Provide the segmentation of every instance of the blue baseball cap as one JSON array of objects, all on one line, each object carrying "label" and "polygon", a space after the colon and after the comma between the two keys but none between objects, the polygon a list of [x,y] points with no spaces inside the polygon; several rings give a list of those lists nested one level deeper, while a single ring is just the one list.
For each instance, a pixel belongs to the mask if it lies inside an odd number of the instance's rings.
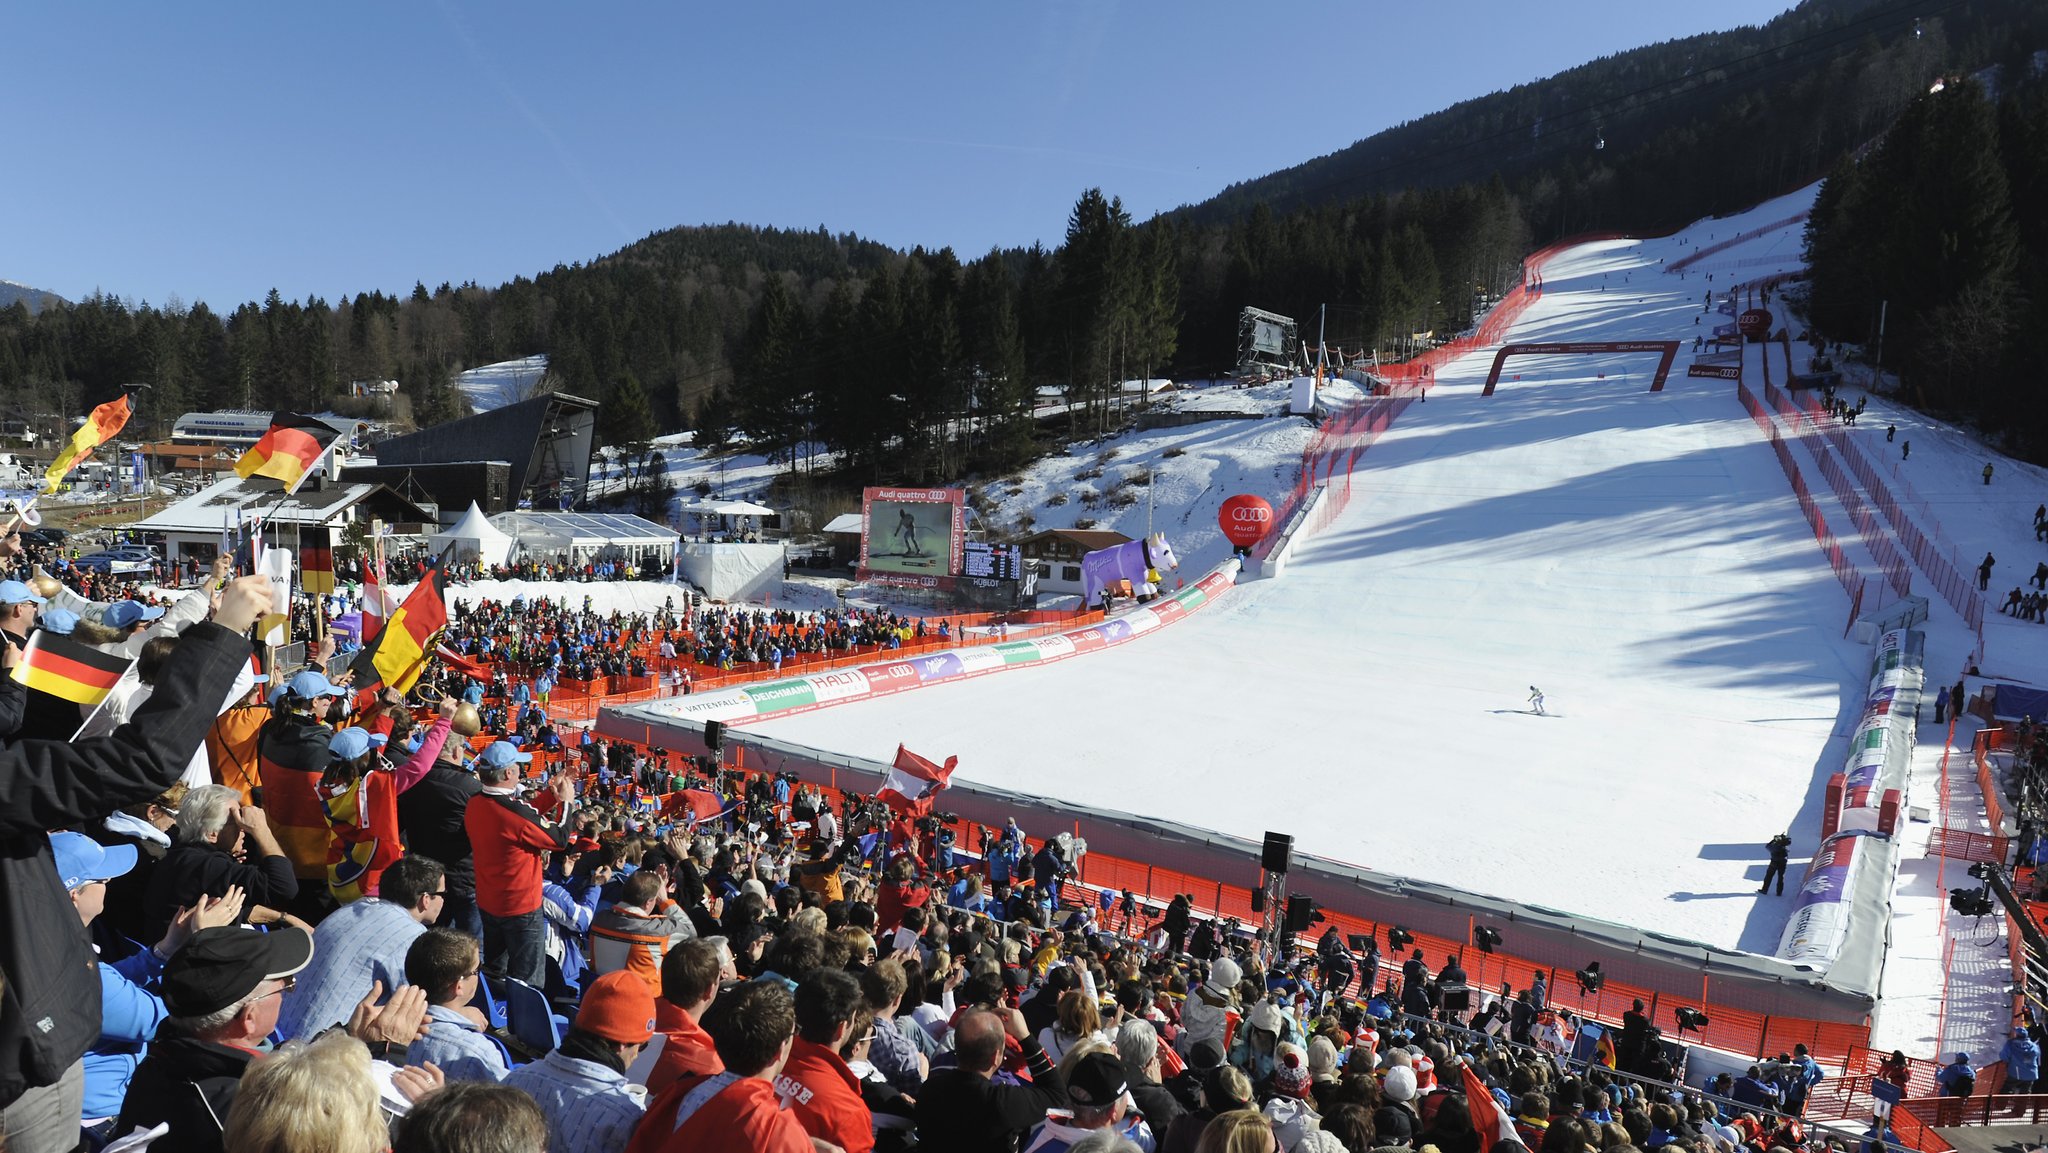
[{"label": "blue baseball cap", "polygon": [[301,699],[310,700],[321,697],[337,697],[345,695],[345,691],[334,685],[323,673],[309,669],[294,675],[287,683],[288,691]]},{"label": "blue baseball cap", "polygon": [[49,632],[68,635],[73,631],[80,621],[78,614],[67,609],[58,608],[47,610],[40,614],[38,621],[42,629]]},{"label": "blue baseball cap", "polygon": [[24,581],[9,579],[0,582],[0,605],[11,605],[24,603],[45,604],[47,598],[37,595]]},{"label": "blue baseball cap", "polygon": [[140,623],[156,620],[164,615],[165,610],[160,607],[147,606],[137,601],[130,599],[116,602],[105,611],[102,618],[104,624],[111,628],[124,629]]},{"label": "blue baseball cap", "polygon": [[372,744],[369,732],[359,727],[351,726],[336,731],[329,740],[329,750],[332,757],[340,761],[352,761],[365,755],[370,751]]},{"label": "blue baseball cap", "polygon": [[49,836],[58,874],[67,893],[91,882],[108,880],[127,874],[137,863],[137,848],[132,845],[103,846],[83,834],[72,832],[58,832]]},{"label": "blue baseball cap", "polygon": [[484,749],[479,758],[481,763],[494,769],[500,769],[532,761],[532,755],[521,751],[510,742],[501,740],[493,743]]}]

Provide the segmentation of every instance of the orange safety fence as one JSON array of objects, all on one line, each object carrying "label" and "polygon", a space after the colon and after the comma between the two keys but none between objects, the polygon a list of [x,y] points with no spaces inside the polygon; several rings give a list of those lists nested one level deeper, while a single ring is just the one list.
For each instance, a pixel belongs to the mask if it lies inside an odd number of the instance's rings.
[{"label": "orange safety fence", "polygon": [[1991,727],[1979,730],[1973,741],[1972,754],[1978,786],[1983,796],[1989,825],[1994,831],[2003,828],[2005,819],[2003,796],[1996,783],[1990,766],[1988,753],[2004,748],[2006,733],[2001,727]]},{"label": "orange safety fence", "polygon": [[1939,1098],[1910,1098],[1893,1105],[1888,1122],[1900,1144],[1923,1153],[1951,1153],[1953,1146],[1934,1131],[1938,1115],[1935,1105]]}]

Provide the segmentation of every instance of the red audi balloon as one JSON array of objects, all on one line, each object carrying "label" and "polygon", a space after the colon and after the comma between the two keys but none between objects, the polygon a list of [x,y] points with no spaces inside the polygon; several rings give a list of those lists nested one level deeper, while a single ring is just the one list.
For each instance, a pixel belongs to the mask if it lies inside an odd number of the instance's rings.
[{"label": "red audi balloon", "polygon": [[1219,511],[1219,524],[1225,537],[1235,547],[1246,548],[1258,543],[1272,527],[1273,510],[1267,501],[1255,495],[1240,494],[1231,497],[1224,502]]}]

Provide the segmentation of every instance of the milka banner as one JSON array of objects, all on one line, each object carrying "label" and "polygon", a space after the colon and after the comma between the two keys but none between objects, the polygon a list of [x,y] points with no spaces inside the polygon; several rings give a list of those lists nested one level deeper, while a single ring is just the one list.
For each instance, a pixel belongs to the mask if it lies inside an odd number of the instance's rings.
[{"label": "milka banner", "polygon": [[645,711],[697,721],[715,720],[734,725],[798,714],[827,706],[868,699],[1013,668],[1040,665],[1112,647],[1179,620],[1220,596],[1233,584],[1239,565],[1232,559],[1187,588],[1097,625],[1042,637],[941,651],[910,658],[883,661],[853,669],[813,674],[675,698],[640,707]]}]

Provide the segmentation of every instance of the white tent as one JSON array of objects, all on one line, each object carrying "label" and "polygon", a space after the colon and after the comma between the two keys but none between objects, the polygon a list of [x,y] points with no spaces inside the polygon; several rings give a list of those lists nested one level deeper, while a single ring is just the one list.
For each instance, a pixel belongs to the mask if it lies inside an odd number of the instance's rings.
[{"label": "white tent", "polygon": [[517,559],[548,559],[578,564],[597,559],[629,559],[642,564],[652,563],[665,570],[672,561],[677,534],[666,527],[633,515],[560,512],[517,511],[498,514],[491,522],[513,541],[513,553]]},{"label": "white tent", "polygon": [[513,538],[493,525],[473,501],[467,511],[453,527],[428,536],[430,548],[437,554],[452,548],[451,560],[460,563],[478,563],[486,567],[505,565]]}]

